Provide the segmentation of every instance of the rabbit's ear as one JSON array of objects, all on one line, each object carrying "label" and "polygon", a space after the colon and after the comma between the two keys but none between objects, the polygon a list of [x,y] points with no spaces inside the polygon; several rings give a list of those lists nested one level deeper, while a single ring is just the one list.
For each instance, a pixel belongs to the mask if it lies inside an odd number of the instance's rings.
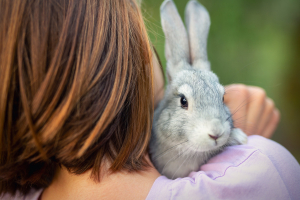
[{"label": "rabbit's ear", "polygon": [[161,6],[160,10],[161,16],[161,20],[162,26],[165,36],[166,43],[165,44],[165,53],[167,61],[172,63],[168,66],[172,68],[167,70],[170,72],[171,77],[188,65],[182,64],[182,62],[189,63],[189,50],[188,37],[187,32],[183,23],[180,17],[175,5],[172,0],[165,0]]},{"label": "rabbit's ear", "polygon": [[189,41],[191,61],[193,67],[196,68],[206,70],[210,70],[210,62],[208,61],[207,52],[207,39],[209,31],[210,25],[210,19],[208,11],[200,4],[195,0],[190,0],[187,5],[185,11],[185,20],[188,31],[189,37]]}]

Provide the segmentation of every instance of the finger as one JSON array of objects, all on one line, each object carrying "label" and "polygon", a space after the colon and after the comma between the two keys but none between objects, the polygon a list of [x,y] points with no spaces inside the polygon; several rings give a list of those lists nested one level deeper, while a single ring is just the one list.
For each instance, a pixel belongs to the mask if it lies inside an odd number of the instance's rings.
[{"label": "finger", "polygon": [[273,109],[273,114],[271,119],[270,120],[268,124],[263,131],[263,134],[262,135],[267,138],[271,138],[271,137],[273,134],[280,120],[280,113],[276,108],[274,111]]},{"label": "finger", "polygon": [[246,121],[246,125],[245,132],[249,135],[257,134],[257,129],[258,123],[261,117],[262,111],[263,111],[265,107],[266,95],[265,91],[261,88],[253,86],[249,86],[248,89],[250,97],[247,111],[248,111]]},{"label": "finger", "polygon": [[262,135],[263,132],[262,132],[268,124],[271,119],[272,118],[275,105],[272,99],[268,98],[266,98],[265,107],[262,113],[261,117],[258,122],[256,134],[261,135]]},{"label": "finger", "polygon": [[232,118],[234,122],[234,126],[243,130],[245,130],[246,119],[247,107],[247,103],[249,98],[249,94],[248,90],[246,86],[241,84],[233,84],[235,85],[230,85],[225,87],[226,92],[224,96],[224,102],[228,107],[232,115]]}]

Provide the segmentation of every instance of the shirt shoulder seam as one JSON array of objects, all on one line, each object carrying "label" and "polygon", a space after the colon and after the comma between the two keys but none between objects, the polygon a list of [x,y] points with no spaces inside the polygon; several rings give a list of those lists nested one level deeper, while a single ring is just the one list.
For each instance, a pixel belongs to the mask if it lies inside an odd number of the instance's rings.
[{"label": "shirt shoulder seam", "polygon": [[253,154],[259,151],[259,152],[263,154],[258,148],[257,150],[253,151],[250,155],[246,156],[248,157],[243,160],[243,161],[236,165],[231,165],[227,167],[224,171],[222,175],[216,176],[218,177],[213,178],[213,180],[217,180],[215,179],[220,178],[224,176],[225,176],[226,173],[229,168],[234,168],[238,167],[242,164],[246,162]]}]

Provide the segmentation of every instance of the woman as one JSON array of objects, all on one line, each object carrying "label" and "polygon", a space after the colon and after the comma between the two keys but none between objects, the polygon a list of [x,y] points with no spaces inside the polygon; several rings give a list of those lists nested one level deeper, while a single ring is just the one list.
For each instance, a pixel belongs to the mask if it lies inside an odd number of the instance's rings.
[{"label": "woman", "polygon": [[[197,187],[191,188],[185,181],[196,181],[193,177],[172,181],[162,177],[152,165],[147,152],[147,147],[150,136],[153,111],[163,94],[163,79],[157,60],[153,54],[139,8],[133,0],[119,0],[101,1],[97,0],[79,1],[62,0],[58,1],[28,0],[16,1],[2,0],[0,4],[0,76],[2,83],[0,87],[0,146],[1,150],[0,171],[0,191],[2,199],[105,199],[162,199],[174,197],[187,198],[191,193],[196,198],[210,194],[202,191],[203,188],[213,190],[214,184],[219,184],[221,179],[208,179],[212,186],[203,187],[196,182]],[[236,124],[248,133],[256,133],[268,137],[272,135],[279,119],[279,114],[271,100],[267,99],[261,89],[239,85],[231,85],[227,92],[226,101],[231,109],[236,109],[243,101],[244,105],[235,116],[235,120],[245,115],[247,124]],[[221,160],[241,162],[237,156],[232,157],[227,155],[239,155],[238,152],[251,148],[259,150],[264,144],[268,145],[267,149],[280,152],[264,167],[271,167],[274,162],[287,161],[292,167],[274,167],[281,172],[283,183],[279,186],[285,186],[292,198],[296,196],[295,190],[291,189],[287,179],[291,173],[299,172],[299,165],[289,153],[279,145],[257,136],[250,140],[253,146],[232,147],[203,167],[218,166],[212,172],[225,171],[223,167],[218,165]],[[216,191],[217,197],[235,192],[229,197],[240,198],[239,193],[247,187],[252,188],[267,176],[263,176],[266,171],[253,168],[242,169],[238,174],[228,174],[231,179],[226,185],[240,186],[233,175],[241,175],[255,172],[257,177],[250,181],[244,180],[249,185],[224,192],[219,192],[226,187],[221,184]],[[261,164],[267,162],[269,152],[252,158]],[[208,170],[195,173],[209,178]],[[300,180],[296,174],[291,181]],[[282,173],[283,168],[292,172]],[[251,102],[251,98],[260,100]],[[258,194],[253,188],[252,193]]]}]

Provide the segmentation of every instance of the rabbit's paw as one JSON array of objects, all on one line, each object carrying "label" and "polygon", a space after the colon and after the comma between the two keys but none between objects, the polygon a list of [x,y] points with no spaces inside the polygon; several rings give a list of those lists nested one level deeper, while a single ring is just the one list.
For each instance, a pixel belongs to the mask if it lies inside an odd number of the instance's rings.
[{"label": "rabbit's paw", "polygon": [[247,144],[248,138],[246,134],[240,129],[239,128],[236,128],[232,129],[232,137],[235,141],[236,144]]}]

